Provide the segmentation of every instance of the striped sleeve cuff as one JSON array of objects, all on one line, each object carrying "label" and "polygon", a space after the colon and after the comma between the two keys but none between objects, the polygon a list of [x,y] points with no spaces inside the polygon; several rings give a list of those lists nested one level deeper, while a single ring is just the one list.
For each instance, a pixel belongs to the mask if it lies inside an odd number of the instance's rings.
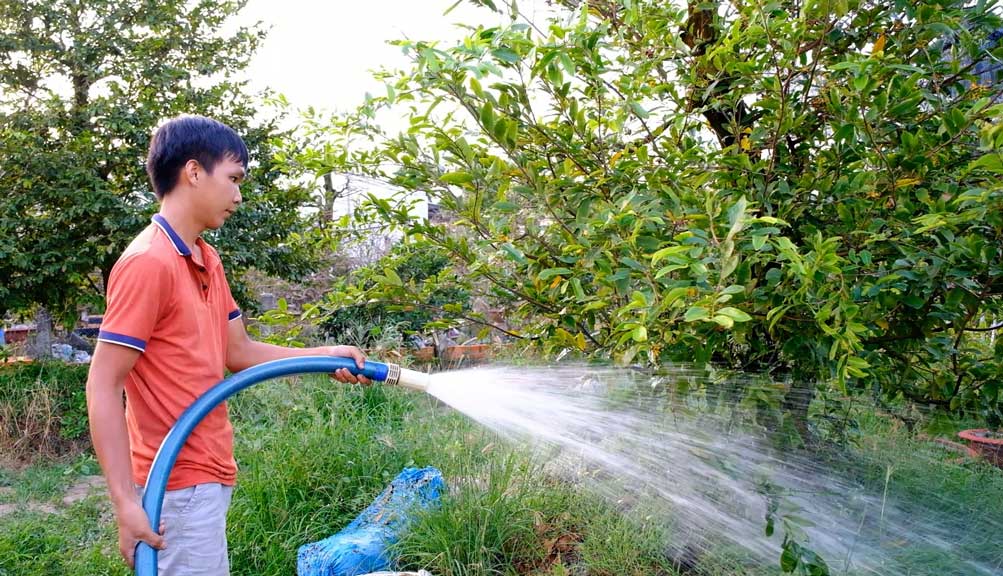
[{"label": "striped sleeve cuff", "polygon": [[145,350],[146,342],[140,339],[129,336],[107,331],[99,331],[98,336],[99,341],[107,342],[124,346],[144,352]]},{"label": "striped sleeve cuff", "polygon": [[232,310],[234,311],[229,312],[228,317],[228,321],[231,321],[238,318],[242,316],[241,310],[237,309]]}]

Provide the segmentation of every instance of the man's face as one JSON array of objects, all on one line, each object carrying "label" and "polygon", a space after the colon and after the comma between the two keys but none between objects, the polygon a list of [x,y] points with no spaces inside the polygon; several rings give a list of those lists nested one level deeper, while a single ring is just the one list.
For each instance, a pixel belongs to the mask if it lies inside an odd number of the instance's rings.
[{"label": "man's face", "polygon": [[207,227],[211,229],[217,229],[221,227],[227,218],[235,212],[242,200],[239,188],[246,175],[243,165],[229,157],[224,157],[215,167],[211,173],[203,171],[201,175],[206,181],[199,186],[199,197],[200,211],[203,215]]}]

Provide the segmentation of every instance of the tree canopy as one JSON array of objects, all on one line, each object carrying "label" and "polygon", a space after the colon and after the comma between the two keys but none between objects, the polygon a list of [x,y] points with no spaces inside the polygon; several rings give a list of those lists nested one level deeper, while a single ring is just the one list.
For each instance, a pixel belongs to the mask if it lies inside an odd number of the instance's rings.
[{"label": "tree canopy", "polygon": [[[492,298],[522,324],[520,335],[552,350],[573,349],[630,362],[696,361],[790,377],[810,392],[813,381],[835,382],[842,391],[854,387],[950,408],[976,408],[999,416],[1002,349],[995,336],[1003,293],[1000,84],[986,84],[981,65],[1001,56],[995,3],[940,0],[877,2],[848,0],[691,2],[687,8],[645,0],[565,1],[556,18],[542,24],[523,18],[516,3],[503,7],[512,17],[509,25],[476,29],[453,47],[414,39],[398,43],[412,60],[409,70],[382,73],[387,94],[373,97],[356,114],[365,119],[393,106],[410,108],[410,127],[399,134],[381,135],[366,122],[348,123],[375,140],[382,163],[365,156],[353,169],[383,175],[405,189],[426,191],[457,218],[453,224],[414,223],[393,203],[373,201],[373,214],[408,230],[411,241],[430,243],[451,253],[454,273],[436,276]],[[428,289],[417,283],[386,282],[364,295],[405,306]]]},{"label": "tree canopy", "polygon": [[153,2],[145,1],[15,0],[0,5],[0,181],[0,313],[43,305],[64,318],[73,317],[78,304],[99,302],[108,272],[130,239],[147,224],[155,206],[143,166],[150,135],[162,120],[184,113],[204,113],[229,124],[245,137],[255,164],[244,190],[245,206],[213,239],[230,269],[238,295],[248,302],[239,281],[241,270],[254,266],[278,275],[295,276],[308,268],[307,252],[289,239],[302,227],[296,208],[302,200],[300,190],[278,187],[271,163],[273,139],[278,135],[274,119],[255,120],[255,98],[239,77],[264,35],[257,26],[224,33],[224,23],[243,6],[243,2],[213,0]]}]

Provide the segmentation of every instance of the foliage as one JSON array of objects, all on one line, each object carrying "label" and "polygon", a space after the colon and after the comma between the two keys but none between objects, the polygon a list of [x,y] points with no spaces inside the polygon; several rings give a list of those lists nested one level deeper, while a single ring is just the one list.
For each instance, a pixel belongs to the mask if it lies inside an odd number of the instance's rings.
[{"label": "foliage", "polygon": [[793,517],[787,517],[779,514],[780,500],[783,490],[771,484],[767,483],[760,488],[767,501],[767,509],[765,529],[765,535],[769,537],[773,536],[778,517],[783,527],[784,533],[779,564],[781,569],[785,573],[793,573],[799,576],[829,576],[830,572],[828,566],[822,557],[806,545],[807,536],[798,524],[798,520]]},{"label": "foliage", "polygon": [[[253,124],[254,104],[236,75],[244,68],[264,35],[259,28],[242,28],[224,35],[224,25],[244,4],[229,0],[153,3],[136,0],[87,2],[18,0],[0,5],[0,156],[5,158],[0,183],[0,278],[0,313],[43,305],[65,320],[72,318],[79,303],[100,303],[103,280],[130,239],[147,224],[155,207],[146,180],[143,164],[151,133],[162,120],[184,113],[201,113],[228,123],[244,136],[253,157],[259,161],[244,188],[245,207],[213,238],[237,281],[242,271],[253,265],[275,275],[292,276],[305,271],[307,252],[289,239],[300,225],[296,208],[303,199],[296,190],[279,188],[270,169],[271,140],[278,132],[272,119]],[[244,296],[240,283],[235,281],[238,296]]]},{"label": "foliage", "polygon": [[[976,68],[1003,54],[989,33],[1000,26],[994,2],[817,0],[802,2],[691,2],[687,11],[662,1],[570,1],[545,25],[524,20],[513,2],[509,25],[476,29],[451,48],[424,41],[399,41],[412,66],[401,72],[383,72],[387,93],[369,99],[354,117],[371,117],[397,105],[410,108],[410,127],[398,135],[383,136],[365,124],[352,124],[377,143],[386,176],[407,191],[424,191],[456,218],[451,224],[415,223],[403,208],[374,199],[373,214],[448,252],[457,271],[449,280],[502,302],[522,324],[520,334],[550,350],[577,349],[627,362],[697,361],[768,373],[795,383],[784,407],[804,419],[815,380],[834,381],[842,392],[855,387],[952,409],[968,408],[999,416],[1002,343],[994,339],[1003,293],[1003,205],[1000,116],[996,86],[977,85]],[[403,292],[389,276],[381,297],[394,302]],[[355,168],[380,175],[369,160]]]},{"label": "foliage", "polygon": [[0,366],[0,396],[5,399],[0,411],[0,458],[16,461],[59,454],[74,446],[74,441],[88,439],[88,427],[85,388],[88,366],[68,364],[57,361]]},{"label": "foliage", "polygon": [[[274,159],[276,168],[310,196],[309,206],[315,218],[315,224],[311,229],[319,238],[334,242],[332,246],[337,246],[337,242],[344,233],[330,236],[332,225],[346,226],[351,216],[335,219],[334,203],[353,192],[351,178],[363,176],[353,170],[363,166],[371,170],[376,168],[381,159],[379,154],[365,147],[368,129],[373,128],[374,120],[358,114],[330,115],[311,108],[299,112],[298,124],[295,130],[274,140],[275,150]],[[280,95],[271,102],[284,114],[290,110],[291,104]],[[345,183],[341,185],[334,180],[336,176],[344,177]]]},{"label": "foliage", "polygon": [[[441,276],[449,263],[448,257],[434,245],[420,243],[398,245],[381,261],[353,272],[351,277],[336,285],[327,299],[320,304],[317,313],[321,316],[320,326],[328,336],[339,339],[345,334],[363,330],[364,334],[358,345],[371,346],[389,326],[404,334],[424,334],[431,328],[449,326],[439,321],[443,316],[458,317],[469,310],[469,292],[453,283],[441,282]],[[398,283],[400,297],[392,301],[373,299],[369,293],[387,283]]]}]

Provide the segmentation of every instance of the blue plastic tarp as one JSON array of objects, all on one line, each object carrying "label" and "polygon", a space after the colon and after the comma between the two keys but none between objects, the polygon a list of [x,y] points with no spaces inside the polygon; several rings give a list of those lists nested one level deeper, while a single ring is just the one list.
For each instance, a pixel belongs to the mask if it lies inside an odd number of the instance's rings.
[{"label": "blue plastic tarp", "polygon": [[446,486],[440,471],[433,467],[404,469],[378,497],[357,517],[346,527],[338,533],[323,540],[303,545],[298,550],[297,575],[302,576],[356,576],[391,568],[392,561],[388,549],[408,528],[416,512],[437,505]]}]

